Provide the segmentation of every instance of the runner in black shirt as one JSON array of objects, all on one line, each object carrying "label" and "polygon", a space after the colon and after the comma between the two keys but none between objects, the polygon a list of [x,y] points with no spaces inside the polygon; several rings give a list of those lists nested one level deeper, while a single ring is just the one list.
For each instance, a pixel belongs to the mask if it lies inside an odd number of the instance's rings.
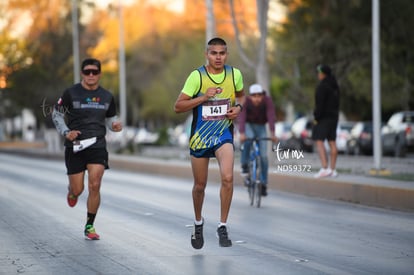
[{"label": "runner in black shirt", "polygon": [[99,85],[99,81],[101,73],[101,65],[99,60],[93,59],[85,59],[82,63],[82,81],[65,90],[55,107],[52,115],[54,123],[59,133],[65,137],[65,162],[69,179],[67,201],[70,207],[75,207],[78,198],[84,190],[84,181],[85,171],[88,170],[88,181],[87,220],[84,233],[86,238],[92,240],[98,240],[99,236],[95,231],[93,224],[100,204],[100,190],[101,182],[105,169],[108,169],[108,154],[105,141],[106,127],[113,131],[118,132],[122,130],[121,122],[117,120],[115,102],[112,94]]}]

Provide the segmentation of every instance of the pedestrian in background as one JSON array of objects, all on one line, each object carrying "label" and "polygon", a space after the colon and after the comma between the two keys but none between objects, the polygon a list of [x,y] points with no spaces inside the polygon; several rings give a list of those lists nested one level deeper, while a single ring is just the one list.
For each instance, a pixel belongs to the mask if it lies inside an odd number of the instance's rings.
[{"label": "pedestrian in background", "polygon": [[122,126],[116,115],[116,107],[113,95],[99,84],[101,73],[101,64],[99,60],[90,58],[83,61],[81,67],[82,81],[66,89],[56,105],[52,114],[53,121],[59,133],[65,137],[65,161],[69,182],[67,198],[67,202],[70,207],[74,207],[76,205],[78,198],[84,190],[84,183],[85,171],[89,172],[88,173],[87,219],[84,231],[85,238],[92,240],[99,240],[100,236],[96,232],[94,226],[95,219],[100,203],[100,194],[101,182],[105,169],[109,169],[108,162],[108,155],[105,137],[107,128],[113,131],[118,132],[122,130]]},{"label": "pedestrian in background", "polygon": [[[262,138],[267,138],[270,134],[270,137],[274,143],[277,143],[277,139],[275,135],[275,108],[271,97],[267,95],[260,84],[252,84],[249,89],[249,96],[247,96],[242,113],[238,118],[238,122],[240,137],[240,143],[242,144],[241,161],[242,174],[245,175],[249,173],[249,158],[252,142],[253,141],[245,139]],[[262,188],[262,195],[267,197],[268,170],[267,141],[264,140],[259,141],[260,159],[260,180],[263,185]],[[266,125],[268,123],[270,132],[268,135]]]},{"label": "pedestrian in background", "polygon": [[[339,116],[340,91],[336,79],[332,73],[331,68],[327,65],[318,65],[317,68],[319,83],[316,89],[315,98],[314,123],[312,133],[312,137],[316,144],[316,146],[322,167],[316,175],[315,173],[315,178],[328,177],[336,177],[338,174],[336,170],[336,162],[338,153],[336,145],[336,134]],[[328,162],[328,158],[324,143],[327,139],[330,151],[330,162]]]},{"label": "pedestrian in background", "polygon": [[202,210],[208,173],[209,159],[215,157],[218,161],[221,177],[220,200],[220,219],[217,230],[220,246],[225,247],[233,246],[228,236],[227,223],[233,192],[234,149],[233,140],[233,121],[242,112],[244,102],[243,79],[240,70],[226,64],[228,53],[226,42],[220,38],[213,38],[208,42],[205,54],[208,63],[191,72],[187,79],[181,92],[178,97],[174,108],[177,113],[193,110],[193,119],[189,143],[192,169],[194,180],[192,192],[195,220],[191,240],[192,248],[201,249],[204,243],[203,232],[204,219],[202,215]]}]

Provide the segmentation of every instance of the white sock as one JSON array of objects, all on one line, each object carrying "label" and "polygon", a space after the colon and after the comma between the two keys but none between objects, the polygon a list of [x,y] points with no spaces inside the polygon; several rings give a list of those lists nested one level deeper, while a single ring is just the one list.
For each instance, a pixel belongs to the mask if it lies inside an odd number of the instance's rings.
[{"label": "white sock", "polygon": [[227,223],[223,223],[221,221],[218,225],[218,228],[222,226],[227,226]]},{"label": "white sock", "polygon": [[195,220],[195,225],[202,225],[203,223],[203,219],[202,219],[199,221]]}]

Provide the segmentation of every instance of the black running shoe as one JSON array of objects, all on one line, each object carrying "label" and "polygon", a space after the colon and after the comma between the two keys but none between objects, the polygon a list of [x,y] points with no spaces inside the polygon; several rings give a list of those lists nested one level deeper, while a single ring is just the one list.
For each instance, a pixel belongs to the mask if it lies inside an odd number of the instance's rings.
[{"label": "black running shoe", "polygon": [[199,225],[194,224],[193,231],[191,237],[191,244],[194,249],[201,249],[203,246],[204,242],[203,233],[203,228],[204,222],[203,220],[203,224]]},{"label": "black running shoe", "polygon": [[224,226],[220,226],[217,230],[217,235],[219,239],[219,245],[222,247],[231,247],[232,245],[232,241],[228,238],[228,234],[227,231],[226,226],[222,225]]},{"label": "black running shoe", "polygon": [[261,195],[263,196],[267,196],[268,192],[267,194],[267,185],[262,185],[261,188]]}]

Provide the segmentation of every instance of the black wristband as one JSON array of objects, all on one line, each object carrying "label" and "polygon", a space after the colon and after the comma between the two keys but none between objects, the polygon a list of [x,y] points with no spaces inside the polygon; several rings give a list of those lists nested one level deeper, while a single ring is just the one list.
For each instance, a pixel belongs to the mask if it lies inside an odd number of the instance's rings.
[{"label": "black wristband", "polygon": [[235,107],[240,107],[241,112],[243,110],[243,106],[240,104],[236,104]]}]

